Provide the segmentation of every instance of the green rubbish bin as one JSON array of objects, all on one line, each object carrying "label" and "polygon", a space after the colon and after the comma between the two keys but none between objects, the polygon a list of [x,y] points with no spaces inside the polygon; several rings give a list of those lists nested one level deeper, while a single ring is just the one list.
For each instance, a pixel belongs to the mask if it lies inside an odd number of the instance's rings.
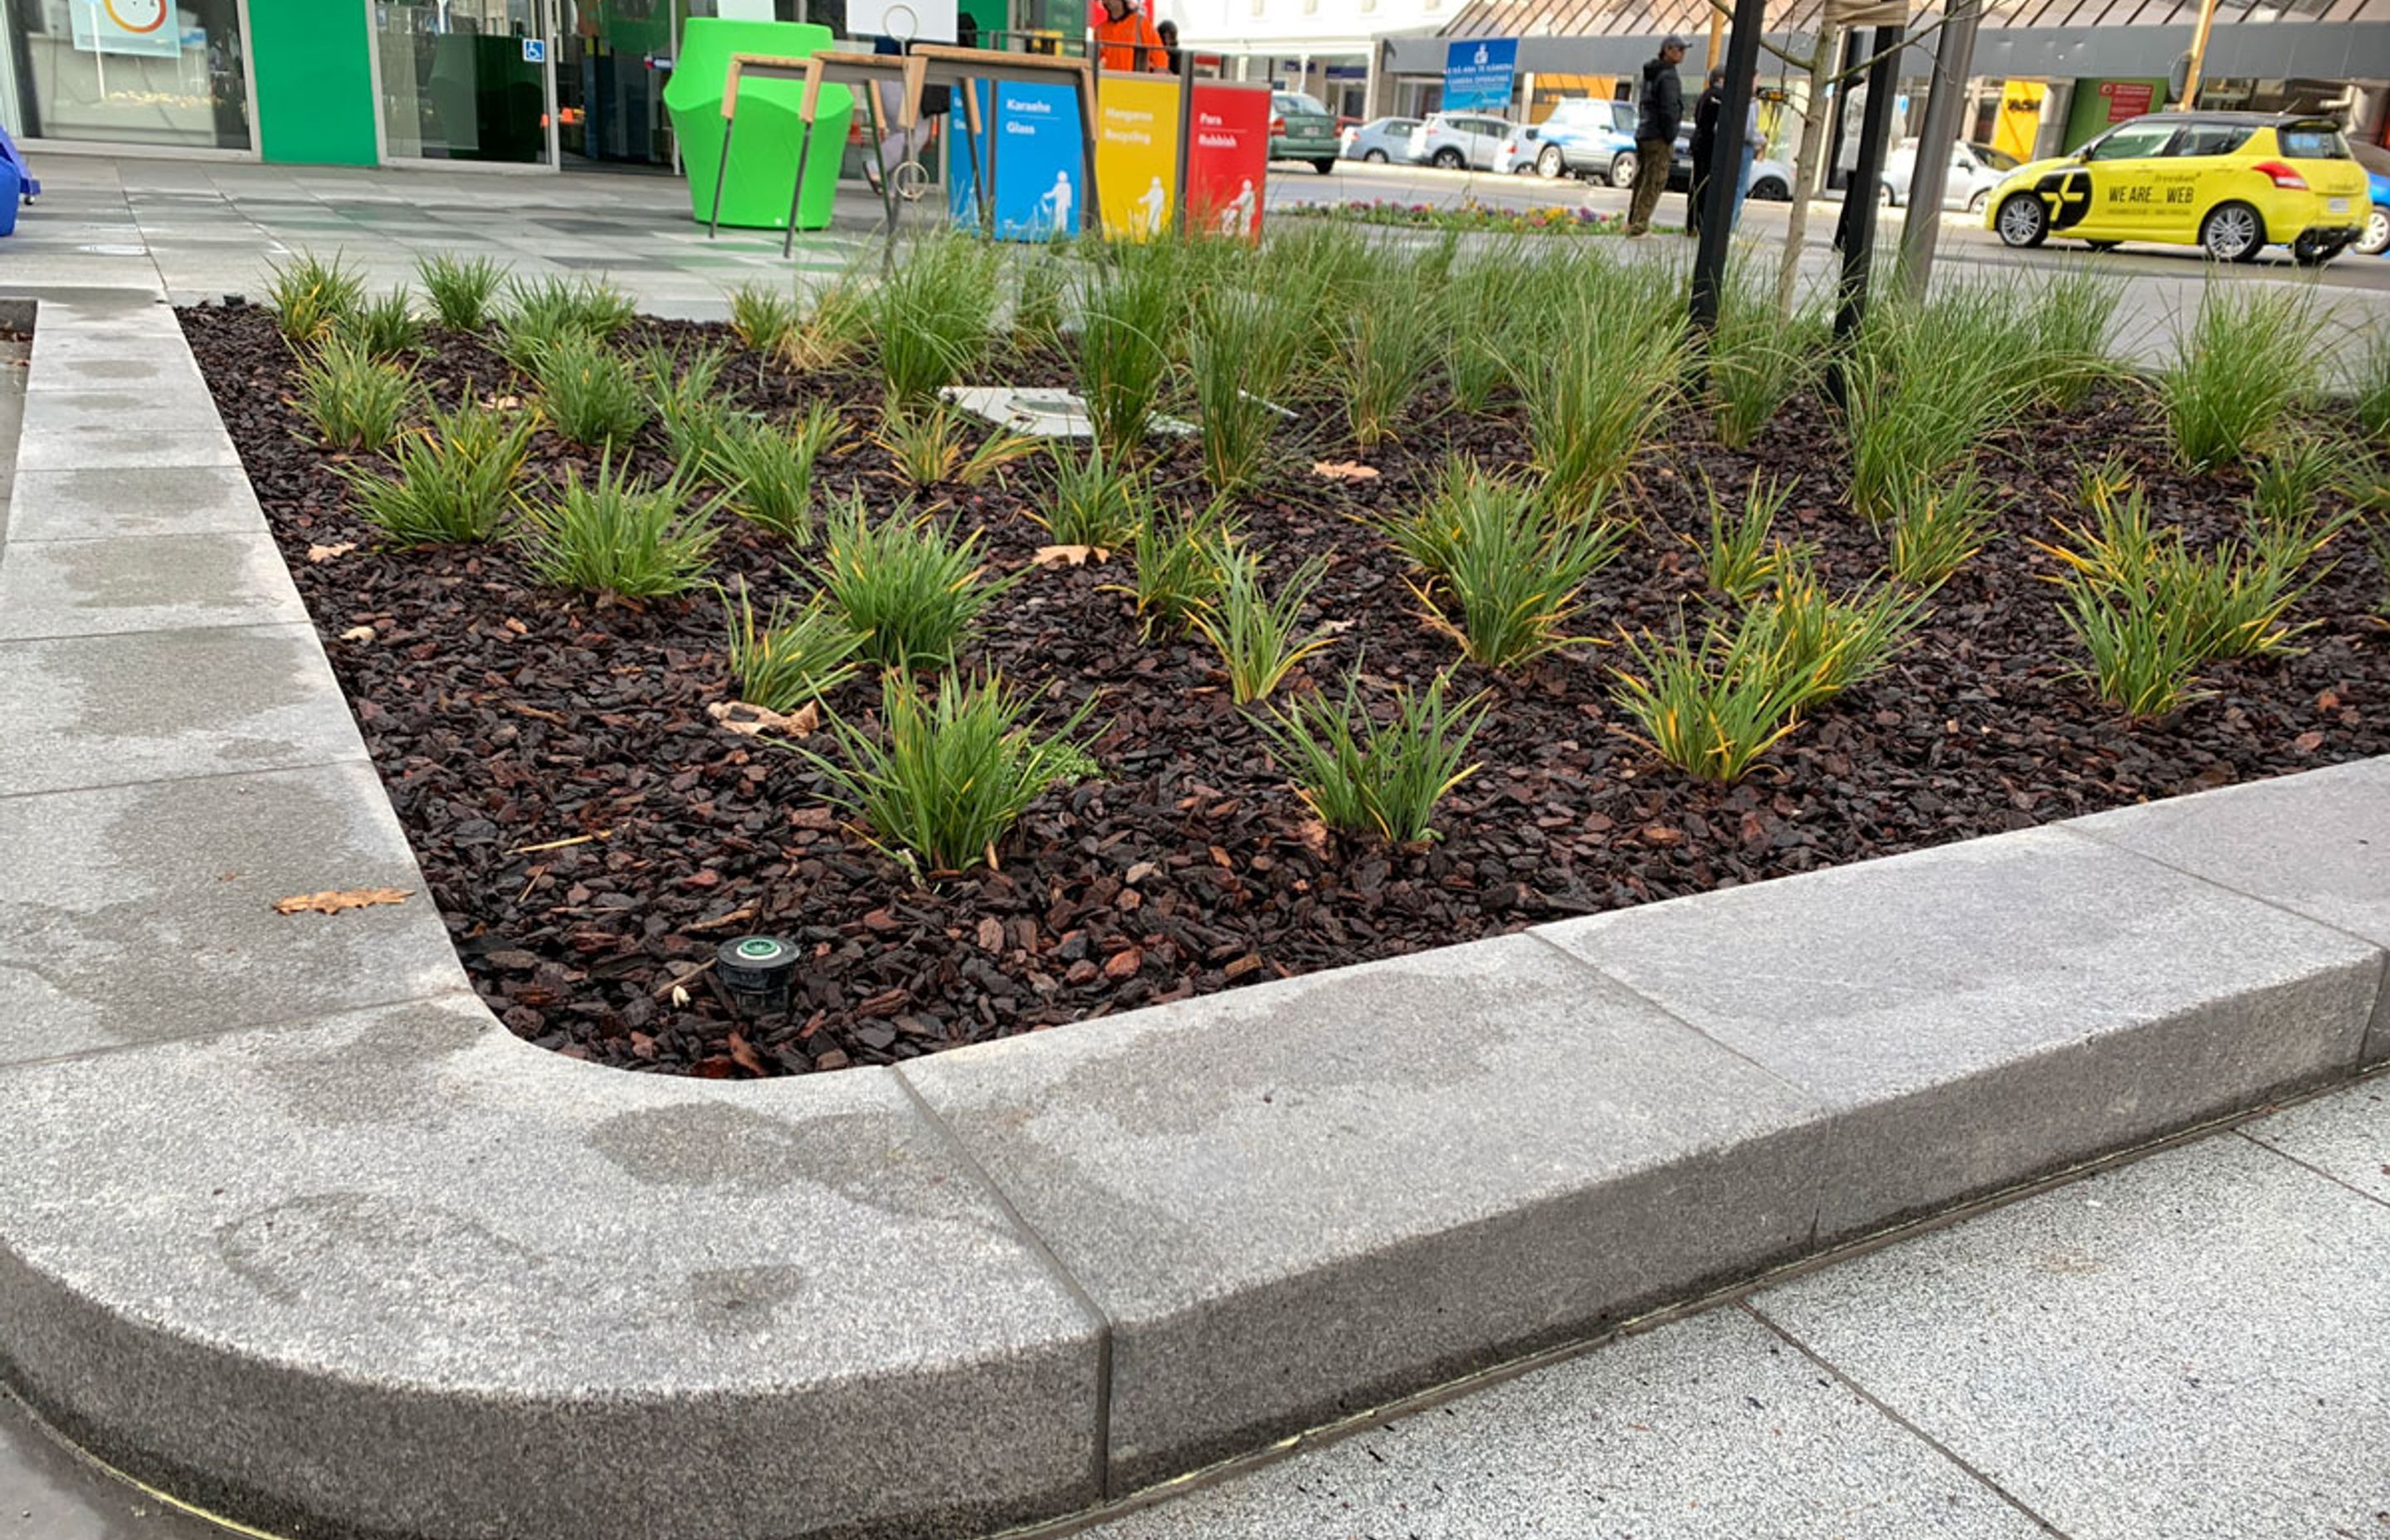
[{"label": "green rubbish bin", "polygon": [[[687,174],[694,219],[703,225],[711,215],[725,127],[721,108],[729,61],[734,53],[800,58],[833,45],[833,32],[822,25],[691,18],[686,23],[680,50],[663,96]],[[723,225],[779,230],[787,228],[803,129],[799,117],[803,82],[748,80],[742,83],[720,213]],[[816,230],[828,226],[854,103],[847,87],[829,84],[822,89],[798,227]]]}]

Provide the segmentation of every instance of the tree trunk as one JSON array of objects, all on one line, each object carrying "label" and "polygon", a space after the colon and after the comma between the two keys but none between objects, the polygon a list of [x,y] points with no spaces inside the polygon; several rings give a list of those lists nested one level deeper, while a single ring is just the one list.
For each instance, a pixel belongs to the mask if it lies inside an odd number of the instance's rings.
[{"label": "tree trunk", "polygon": [[1810,200],[1820,183],[1820,164],[1828,136],[1829,112],[1841,107],[1840,93],[1829,107],[1825,88],[1834,73],[1840,27],[1821,19],[1808,63],[1808,97],[1802,112],[1802,124],[1792,174],[1792,201],[1776,289],[1776,304],[1780,313],[1791,316],[1797,302],[1799,272],[1805,244]]}]

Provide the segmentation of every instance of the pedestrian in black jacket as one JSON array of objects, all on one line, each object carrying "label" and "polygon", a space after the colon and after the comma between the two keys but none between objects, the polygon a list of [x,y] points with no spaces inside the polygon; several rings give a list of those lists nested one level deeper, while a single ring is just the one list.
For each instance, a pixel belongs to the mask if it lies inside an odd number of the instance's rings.
[{"label": "pedestrian in black jacket", "polygon": [[1700,235],[1705,190],[1714,161],[1718,121],[1724,96],[1725,71],[1721,68],[1711,71],[1704,90],[1696,101],[1689,147],[1691,170],[1688,196],[1686,234],[1694,237]]},{"label": "pedestrian in black jacket", "polygon": [[1676,67],[1687,54],[1689,45],[1680,34],[1666,35],[1656,57],[1643,67],[1638,133],[1638,166],[1626,233],[1630,237],[1648,235],[1651,219],[1671,170],[1675,138],[1684,120],[1681,84]]}]

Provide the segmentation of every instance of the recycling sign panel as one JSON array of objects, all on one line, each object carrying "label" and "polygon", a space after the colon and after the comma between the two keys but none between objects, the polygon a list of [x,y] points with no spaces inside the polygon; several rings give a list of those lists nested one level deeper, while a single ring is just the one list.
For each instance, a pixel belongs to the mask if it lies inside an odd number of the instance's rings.
[{"label": "recycling sign panel", "polygon": [[1508,115],[1513,92],[1517,50],[1516,39],[1458,40],[1448,45],[1440,111],[1474,111]]}]

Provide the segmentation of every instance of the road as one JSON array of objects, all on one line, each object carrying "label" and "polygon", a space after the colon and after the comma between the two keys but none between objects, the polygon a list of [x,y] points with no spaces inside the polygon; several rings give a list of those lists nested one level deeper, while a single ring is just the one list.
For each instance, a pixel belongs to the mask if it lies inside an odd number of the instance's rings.
[{"label": "road", "polygon": [[[1272,205],[1379,199],[1455,205],[1465,200],[1514,208],[1561,203],[1624,213],[1628,204],[1627,191],[1567,180],[1547,181],[1532,175],[1505,176],[1420,167],[1339,162],[1337,171],[1323,176],[1302,165],[1273,165],[1268,194]],[[2196,280],[2205,272],[2206,261],[2195,248],[2138,247],[2101,254],[2075,242],[2056,242],[2037,250],[2016,250],[2004,246],[1977,222],[1955,213],[1945,215],[1939,252],[1950,261],[1989,268],[2051,268],[2088,262],[2123,276]],[[2390,294],[2390,257],[2342,257],[2313,276],[2322,287]],[[1766,242],[1780,243],[1790,215],[1790,203],[1748,203],[1741,230]],[[1807,244],[1822,252],[1829,248],[1839,204],[1813,204]],[[1655,231],[1682,229],[1683,195],[1664,196],[1654,225]],[[2273,276],[2308,276],[2281,248],[2272,248],[2260,265]],[[1882,212],[1879,235],[1893,239],[1908,210]]]}]

